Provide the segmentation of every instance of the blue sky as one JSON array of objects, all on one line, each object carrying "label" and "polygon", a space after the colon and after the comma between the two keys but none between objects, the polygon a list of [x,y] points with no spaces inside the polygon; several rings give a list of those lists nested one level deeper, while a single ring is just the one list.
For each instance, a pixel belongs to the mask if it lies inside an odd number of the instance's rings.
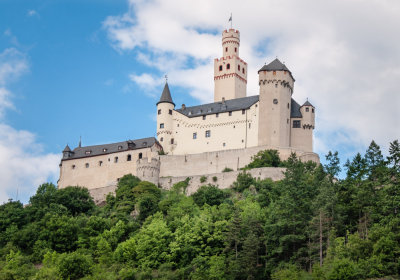
[{"label": "blue sky", "polygon": [[0,185],[0,201],[18,198],[26,202],[41,182],[57,180],[60,153],[67,143],[73,148],[77,145],[81,135],[83,146],[155,136],[155,104],[164,85],[163,75],[168,74],[171,91],[176,104],[192,105],[212,101],[213,89],[213,59],[221,55],[220,36],[222,30],[228,27],[229,14],[233,12],[234,26],[241,31],[241,57],[249,63],[248,95],[258,94],[257,70],[277,56],[286,63],[296,79],[294,98],[301,104],[308,98],[317,109],[317,126],[315,132],[315,149],[322,157],[330,150],[338,150],[344,160],[359,151],[363,152],[373,138],[386,151],[389,142],[400,137],[398,84],[400,79],[400,43],[397,34],[400,27],[400,4],[397,0],[371,1],[356,0],[328,2],[309,0],[301,1],[251,1],[244,7],[241,1],[181,1],[175,0],[87,1],[29,1],[1,0],[0,8],[0,175],[3,179]]}]

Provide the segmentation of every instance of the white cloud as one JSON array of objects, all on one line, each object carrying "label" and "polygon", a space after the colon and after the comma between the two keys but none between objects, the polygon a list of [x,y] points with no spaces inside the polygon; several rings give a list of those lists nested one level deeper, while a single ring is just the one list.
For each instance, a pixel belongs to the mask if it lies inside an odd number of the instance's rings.
[{"label": "white cloud", "polygon": [[25,55],[14,48],[3,50],[0,54],[0,176],[1,180],[0,187],[0,203],[6,201],[10,198],[16,199],[18,192],[18,198],[26,202],[30,195],[34,194],[35,190],[40,184],[50,180],[55,180],[58,172],[58,163],[60,160],[60,156],[55,154],[47,154],[43,152],[43,147],[36,142],[35,135],[29,131],[15,129],[5,123],[4,116],[6,109],[15,107],[10,100],[11,92],[7,87],[18,79],[24,72],[28,71],[28,63]]},{"label": "white cloud", "polygon": [[39,15],[37,11],[35,10],[28,10],[27,15],[30,17],[37,16],[38,18]]},{"label": "white cloud", "polygon": [[[242,1],[190,1],[168,0],[138,1],[131,0],[126,14],[107,17],[103,24],[114,47],[121,52],[135,50],[140,53],[136,59],[161,73],[168,73],[170,83],[187,88],[189,94],[204,102],[212,101],[213,89],[213,58],[221,56],[220,36],[222,29],[228,27],[229,14],[233,11],[233,25],[241,31],[241,45],[240,56],[248,62],[248,94],[258,94],[257,70],[265,63],[273,60],[277,56],[286,63],[296,79],[294,98],[302,104],[307,96],[317,109],[316,151],[325,154],[327,149],[337,149],[341,146],[359,147],[367,145],[373,139],[383,146],[387,146],[390,141],[400,138],[400,122],[398,84],[400,77],[400,39],[396,35],[400,26],[400,2],[391,0],[380,1],[376,0],[320,1],[314,0],[250,1],[244,6]],[[136,82],[144,84],[144,78],[150,76],[154,79],[154,73],[135,75]]]}]

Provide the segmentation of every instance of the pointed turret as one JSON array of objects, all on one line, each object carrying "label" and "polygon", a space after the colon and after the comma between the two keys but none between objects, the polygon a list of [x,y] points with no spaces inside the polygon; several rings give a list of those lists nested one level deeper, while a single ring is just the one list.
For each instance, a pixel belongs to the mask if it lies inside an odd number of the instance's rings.
[{"label": "pointed turret", "polygon": [[174,105],[175,108],[175,103],[173,102],[169,88],[168,83],[166,82],[161,96],[159,102],[155,105],[157,105],[161,103],[170,103]]},{"label": "pointed turret", "polygon": [[314,107],[308,100],[301,106],[310,106]]},{"label": "pointed turret", "polygon": [[68,145],[69,144],[67,144],[63,151],[63,157],[64,159],[69,158],[71,157],[73,153]]}]

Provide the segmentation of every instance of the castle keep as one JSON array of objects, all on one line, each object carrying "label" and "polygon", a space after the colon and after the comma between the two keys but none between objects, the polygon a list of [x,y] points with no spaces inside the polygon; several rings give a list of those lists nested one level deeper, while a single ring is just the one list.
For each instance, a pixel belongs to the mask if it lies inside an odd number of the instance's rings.
[{"label": "castle keep", "polygon": [[[228,187],[237,172],[221,173],[225,167],[237,170],[247,165],[258,151],[268,149],[275,149],[279,151],[281,158],[285,159],[294,151],[301,160],[319,161],[318,155],[313,152],[313,132],[315,125],[315,107],[307,100],[302,106],[292,98],[295,80],[290,70],[277,59],[264,66],[258,71],[259,83],[259,95],[247,96],[246,90],[247,80],[247,63],[239,57],[240,35],[239,30],[229,29],[222,32],[222,57],[214,60],[214,102],[190,107],[182,106],[177,109],[167,82],[157,104],[157,138],[148,138],[95,146],[78,147],[72,150],[67,146],[64,150],[60,166],[60,178],[58,184],[60,188],[72,185],[86,186],[99,202],[109,191],[114,190],[119,178],[130,173],[167,189],[175,182],[190,176],[193,193],[200,183],[196,181],[199,176],[206,175],[221,179],[216,184],[223,188]],[[281,172],[272,169],[254,171],[261,177],[281,178]]]}]

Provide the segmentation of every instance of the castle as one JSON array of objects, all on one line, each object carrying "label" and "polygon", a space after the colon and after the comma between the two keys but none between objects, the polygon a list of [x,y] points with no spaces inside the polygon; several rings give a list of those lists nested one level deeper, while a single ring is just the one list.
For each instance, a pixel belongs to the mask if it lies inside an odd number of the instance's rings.
[{"label": "castle", "polygon": [[[110,144],[83,147],[79,144],[73,151],[66,145],[60,165],[60,178],[57,185],[61,188],[71,185],[86,186],[95,198],[100,202],[108,192],[114,190],[118,180],[124,175],[130,173],[167,189],[175,182],[188,177],[192,177],[192,193],[199,186],[198,177],[207,175],[212,177],[215,183],[221,187],[228,187],[236,177],[238,170],[248,164],[258,151],[268,149],[277,149],[282,159],[286,159],[293,151],[302,160],[319,162],[319,156],[313,152],[313,132],[315,125],[315,108],[307,100],[301,107],[292,97],[295,80],[290,70],[277,59],[264,66],[258,71],[259,81],[259,95],[248,97],[246,92],[247,80],[247,63],[239,57],[240,35],[239,30],[229,29],[222,32],[223,57],[214,60],[214,102],[197,106],[176,108],[167,81],[157,104],[157,138],[147,138]],[[259,177],[269,177],[279,180],[282,176],[281,170],[270,168],[255,171]],[[226,167],[236,171],[229,174],[221,173]]]}]

